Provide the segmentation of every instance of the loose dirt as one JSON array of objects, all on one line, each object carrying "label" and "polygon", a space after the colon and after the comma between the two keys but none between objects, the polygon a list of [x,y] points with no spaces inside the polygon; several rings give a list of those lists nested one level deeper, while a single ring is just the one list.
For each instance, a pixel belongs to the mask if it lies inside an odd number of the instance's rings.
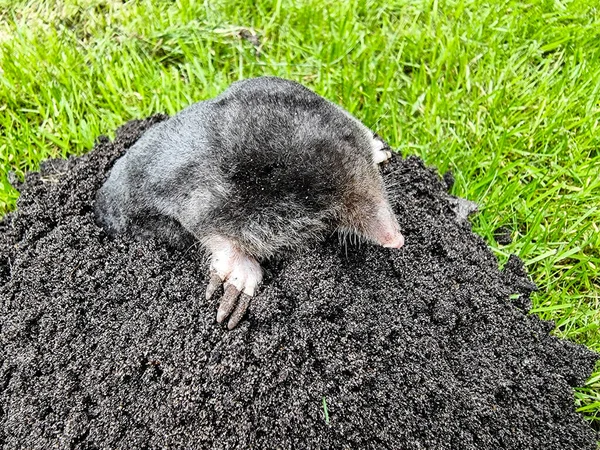
[{"label": "loose dirt", "polygon": [[383,170],[407,245],[399,251],[368,245],[341,245],[335,236],[313,250],[266,263],[267,278],[243,322],[231,332],[215,324],[217,301],[204,300],[208,262],[196,245],[175,250],[155,241],[138,241],[126,236],[110,238],[94,223],[93,199],[112,164],[147,128],[164,117],[158,116],[121,127],[114,142],[102,137],[90,154],[64,161],[47,161],[39,172],[27,175],[16,210],[0,224],[0,443],[4,449],[95,448],[442,449],[595,449],[596,434],[574,409],[573,387],[583,384],[598,356],[585,348],[549,335],[553,325],[527,314],[534,285],[527,278],[520,260],[512,256],[502,271],[483,239],[473,233],[466,217],[472,205],[447,194],[452,176],[440,177],[416,158],[395,159]]}]

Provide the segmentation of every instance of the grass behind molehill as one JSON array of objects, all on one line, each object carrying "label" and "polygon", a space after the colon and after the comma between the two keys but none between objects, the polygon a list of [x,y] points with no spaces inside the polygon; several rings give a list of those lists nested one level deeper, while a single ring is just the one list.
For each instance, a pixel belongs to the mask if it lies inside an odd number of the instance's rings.
[{"label": "grass behind molehill", "polygon": [[[557,323],[555,333],[600,351],[600,125],[600,4],[583,0],[570,2],[399,1],[369,2],[278,1],[196,2],[190,0],[127,2],[91,0],[33,1],[0,0],[0,215],[13,208],[18,194],[8,185],[7,173],[35,170],[44,158],[79,154],[91,148],[98,135],[111,133],[125,121],[159,112],[174,113],[190,103],[215,96],[236,79],[262,75],[275,75],[297,80],[349,110],[405,155],[417,154],[442,171],[453,170],[457,182],[452,192],[476,201],[482,206],[473,228],[489,241],[502,264],[511,252],[523,258],[532,277],[542,290],[534,298],[534,312]],[[600,425],[600,374],[599,370],[576,395],[577,405],[587,418]],[[491,236],[500,225],[512,229],[513,244],[499,247]]]}]

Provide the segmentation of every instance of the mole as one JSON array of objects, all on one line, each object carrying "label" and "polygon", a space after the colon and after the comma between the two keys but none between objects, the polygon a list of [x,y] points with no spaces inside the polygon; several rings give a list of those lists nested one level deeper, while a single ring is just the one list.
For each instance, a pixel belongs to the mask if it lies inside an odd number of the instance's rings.
[{"label": "mole", "polygon": [[210,274],[206,294],[207,301],[223,286],[223,292],[215,319],[232,330],[242,319],[263,278],[261,262],[286,252],[302,250],[336,232],[343,238],[353,236],[381,246],[398,249],[404,245],[404,239],[387,197],[385,186],[378,166],[392,157],[388,146],[372,131],[345,110],[298,83],[275,77],[260,77],[235,82],[215,98],[192,104],[175,115],[153,126],[116,161],[105,182],[96,194],[95,219],[110,235],[125,233],[137,238],[152,236],[175,243],[190,238],[203,248],[210,259]]}]

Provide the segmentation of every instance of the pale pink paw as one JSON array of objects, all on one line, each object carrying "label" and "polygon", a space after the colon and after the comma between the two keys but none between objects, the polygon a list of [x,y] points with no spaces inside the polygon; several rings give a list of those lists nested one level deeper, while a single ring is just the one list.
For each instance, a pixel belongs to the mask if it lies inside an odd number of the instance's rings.
[{"label": "pale pink paw", "polygon": [[206,298],[210,299],[216,290],[223,284],[224,288],[224,293],[217,312],[217,322],[221,323],[229,317],[228,328],[232,329],[238,324],[245,314],[251,299],[262,280],[262,270],[258,262],[252,257],[247,255],[237,248],[234,243],[224,238],[212,238],[206,246],[212,251],[211,264],[211,277],[206,292]]},{"label": "pale pink paw", "polygon": [[375,165],[380,164],[386,161],[391,158],[392,154],[389,150],[385,149],[385,144],[381,140],[374,138],[372,142],[372,146],[373,158]]}]

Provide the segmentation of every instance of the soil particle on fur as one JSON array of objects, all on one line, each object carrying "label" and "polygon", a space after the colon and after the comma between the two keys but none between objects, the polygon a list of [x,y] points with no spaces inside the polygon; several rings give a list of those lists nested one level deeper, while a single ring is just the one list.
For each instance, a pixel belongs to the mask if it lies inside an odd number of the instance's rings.
[{"label": "soil particle on fur", "polygon": [[[407,245],[399,251],[368,245],[340,245],[336,237],[304,253],[265,263],[268,277],[241,324],[231,332],[215,324],[216,301],[203,300],[208,262],[196,246],[174,250],[154,241],[139,241],[126,237],[109,238],[93,221],[93,199],[112,164],[146,129],[164,117],[158,116],[142,121],[132,121],[120,129],[114,142],[102,137],[91,152],[79,158],[45,163],[40,172],[26,175],[17,209],[0,224],[0,441],[3,448],[253,448],[536,449],[596,449],[596,434],[574,409],[573,387],[583,384],[598,356],[585,348],[549,335],[553,325],[527,314],[534,285],[528,281],[520,259],[512,257],[502,271],[484,241],[472,232],[464,217],[473,205],[447,195],[450,178],[442,179],[417,158],[395,159],[383,170]],[[323,415],[326,402],[329,424]]]}]

